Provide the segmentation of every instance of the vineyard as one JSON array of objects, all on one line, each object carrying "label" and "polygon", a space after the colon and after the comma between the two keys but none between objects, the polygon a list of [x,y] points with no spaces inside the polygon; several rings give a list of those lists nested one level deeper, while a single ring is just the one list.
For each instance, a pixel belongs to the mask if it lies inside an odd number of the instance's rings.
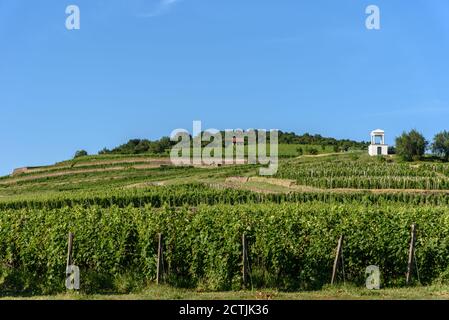
[{"label": "vineyard", "polygon": [[389,162],[383,158],[377,159],[368,159],[364,156],[355,155],[343,157],[329,157],[314,161],[293,160],[284,162],[281,166],[277,176],[283,179],[292,179],[296,180],[298,184],[327,189],[343,188],[362,189],[411,189],[434,190],[445,190],[449,189],[449,165],[440,163],[427,163],[413,164],[407,163]]},{"label": "vineyard", "polygon": [[[449,179],[448,164],[434,162],[402,163],[392,159],[372,159],[357,153],[281,160],[277,179],[294,179],[298,186],[310,186],[316,189],[303,191],[288,187],[270,190],[269,180],[264,184],[257,180],[258,191],[253,190],[250,182],[240,182],[239,176],[253,177],[258,171],[252,166],[234,166],[219,168],[163,167],[138,169],[132,167],[150,161],[144,158],[113,157],[110,164],[98,157],[76,164],[64,162],[52,167],[38,168],[17,176],[3,177],[0,182],[0,294],[52,294],[65,292],[64,282],[69,231],[74,234],[73,261],[80,269],[82,293],[126,293],[143,288],[156,280],[158,260],[158,235],[163,234],[162,270],[164,283],[174,287],[212,291],[269,288],[288,291],[319,289],[330,283],[337,243],[341,235],[345,236],[344,245],[343,270],[338,270],[338,280],[363,287],[367,265],[379,265],[384,287],[404,287],[409,249],[411,224],[416,224],[417,233],[414,283],[429,284],[449,282],[449,195],[446,184]],[[243,283],[242,235],[248,240],[248,283]],[[82,169],[90,166],[96,169],[120,168],[112,170],[85,173]],[[41,176],[45,173],[64,173],[60,176]],[[235,183],[227,183],[227,177],[236,177]]]},{"label": "vineyard", "polygon": [[152,187],[126,190],[120,189],[97,191],[62,192],[55,194],[36,196],[18,196],[4,200],[0,200],[0,210],[15,209],[55,209],[79,206],[86,208],[93,206],[98,206],[104,208],[115,206],[122,208],[129,207],[139,207],[150,206],[154,208],[160,208],[164,206],[173,207],[180,207],[185,206],[194,207],[200,205],[236,204],[293,203],[299,203],[318,202],[332,204],[343,204],[348,203],[372,205],[390,203],[406,203],[416,205],[449,205],[449,194],[443,193],[417,193],[401,192],[393,193],[389,192],[377,193],[372,193],[364,191],[347,193],[323,192],[258,193],[246,190],[227,188],[217,189],[200,183],[161,187]]},{"label": "vineyard", "polygon": [[336,242],[341,234],[346,234],[344,260],[346,281],[362,285],[364,278],[364,267],[376,263],[381,269],[385,286],[403,285],[407,262],[410,223],[416,223],[418,227],[416,258],[421,283],[426,284],[447,279],[449,268],[449,209],[445,206],[378,205],[374,206],[310,203],[304,204],[201,205],[193,209],[186,208],[116,207],[102,208],[98,206],[38,210],[34,209],[4,210],[0,218],[0,260],[2,277],[1,288],[2,293],[27,291],[43,293],[64,292],[62,278],[65,266],[66,237],[69,230],[75,233],[74,263],[80,267],[84,290],[94,292],[105,290],[121,290],[113,283],[122,277],[127,277],[140,285],[156,279],[157,233],[164,234],[166,282],[174,286],[218,290],[238,290],[242,288],[241,271],[241,235],[245,233],[249,239],[250,275],[251,286],[255,288],[273,287],[285,290],[318,289],[329,282]]}]

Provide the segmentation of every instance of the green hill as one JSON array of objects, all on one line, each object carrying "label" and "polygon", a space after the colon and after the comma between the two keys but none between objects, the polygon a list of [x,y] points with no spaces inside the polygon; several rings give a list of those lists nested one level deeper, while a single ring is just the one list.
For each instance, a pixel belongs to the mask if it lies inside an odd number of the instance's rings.
[{"label": "green hill", "polygon": [[249,238],[251,263],[251,285],[255,288],[272,288],[280,290],[318,290],[328,283],[336,244],[341,234],[345,234],[345,269],[348,282],[361,286],[364,282],[364,267],[374,263],[381,268],[385,285],[396,287],[404,285],[404,270],[407,260],[410,224],[418,224],[418,239],[416,250],[416,263],[419,267],[421,285],[444,281],[449,267],[449,163],[426,161],[407,163],[393,157],[373,158],[361,151],[337,153],[321,149],[322,154],[282,157],[275,177],[258,177],[258,165],[199,166],[174,166],[164,156],[107,154],[81,157],[50,166],[25,168],[10,176],[0,178],[0,293],[4,295],[21,293],[52,294],[64,291],[64,276],[68,231],[75,234],[74,262],[82,272],[82,293],[127,293],[143,289],[156,278],[157,234],[164,233],[166,283],[174,287],[185,287],[206,290],[240,290],[243,286],[241,274],[241,238],[244,233]]}]

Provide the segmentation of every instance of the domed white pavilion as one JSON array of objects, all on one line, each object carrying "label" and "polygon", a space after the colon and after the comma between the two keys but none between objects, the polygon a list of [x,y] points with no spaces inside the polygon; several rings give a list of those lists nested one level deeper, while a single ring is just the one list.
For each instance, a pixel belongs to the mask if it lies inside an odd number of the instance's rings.
[{"label": "domed white pavilion", "polygon": [[377,129],[371,132],[371,144],[369,147],[369,155],[371,156],[388,155],[388,146],[385,142],[385,131],[380,129]]}]

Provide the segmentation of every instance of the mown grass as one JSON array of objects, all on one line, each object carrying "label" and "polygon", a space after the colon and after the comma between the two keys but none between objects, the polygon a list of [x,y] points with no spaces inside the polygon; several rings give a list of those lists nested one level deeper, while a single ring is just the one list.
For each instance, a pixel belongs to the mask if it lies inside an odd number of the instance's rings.
[{"label": "mown grass", "polygon": [[129,294],[100,294],[88,295],[75,292],[50,296],[15,296],[3,297],[0,299],[15,300],[29,299],[32,300],[449,300],[449,286],[445,285],[439,285],[420,287],[398,288],[389,288],[378,290],[369,290],[365,288],[350,286],[337,286],[333,287],[329,286],[320,291],[300,292],[280,292],[275,290],[253,291],[219,292],[203,292],[185,289],[178,289],[167,286],[162,286],[150,285],[144,290]]}]

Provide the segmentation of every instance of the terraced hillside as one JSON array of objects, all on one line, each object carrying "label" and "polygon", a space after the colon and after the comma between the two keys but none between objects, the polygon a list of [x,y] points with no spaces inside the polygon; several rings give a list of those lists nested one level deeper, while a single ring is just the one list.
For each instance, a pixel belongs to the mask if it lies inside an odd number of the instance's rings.
[{"label": "terraced hillside", "polygon": [[449,188],[449,164],[429,161],[410,163],[401,162],[392,157],[386,158],[371,158],[361,152],[354,152],[343,154],[334,154],[306,155],[293,158],[281,159],[278,172],[274,178],[257,177],[257,167],[248,165],[206,166],[173,166],[168,158],[143,155],[112,155],[90,156],[58,163],[52,166],[24,168],[9,176],[0,177],[0,198],[4,199],[11,196],[38,195],[65,191],[86,190],[108,190],[116,188],[137,188],[155,185],[168,185],[201,182],[218,187],[230,187],[262,192],[289,192],[293,191],[312,192],[326,191],[343,192],[353,192],[369,190],[376,192],[380,191],[395,192],[446,192]]},{"label": "terraced hillside", "polygon": [[102,156],[91,156],[59,163],[51,166],[23,169],[18,173],[0,178],[0,197],[4,198],[9,196],[35,194],[40,196],[46,193],[81,190],[109,190],[115,188],[134,188],[155,185],[173,184],[200,181],[220,181],[229,176],[255,171],[254,167],[242,166],[226,166],[222,167],[210,166],[173,166],[168,158],[149,156],[129,156],[106,155]]}]

